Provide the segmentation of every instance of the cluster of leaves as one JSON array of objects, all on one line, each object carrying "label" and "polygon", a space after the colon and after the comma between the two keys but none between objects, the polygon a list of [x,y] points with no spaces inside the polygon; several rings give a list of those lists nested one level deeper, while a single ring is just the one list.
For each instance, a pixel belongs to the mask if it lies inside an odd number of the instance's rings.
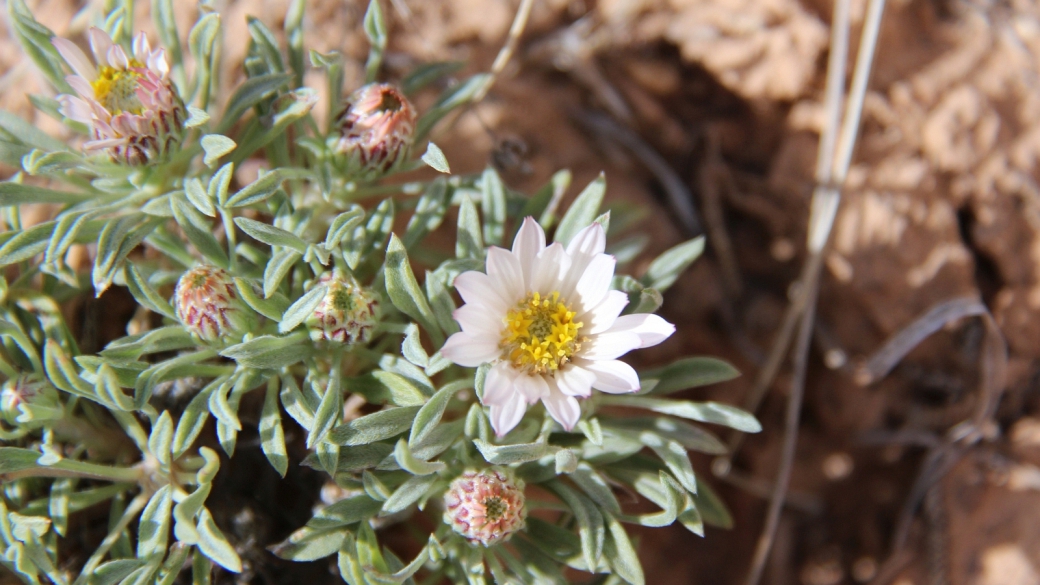
[{"label": "cluster of leaves", "polygon": [[[642,374],[639,395],[597,395],[584,401],[582,422],[570,433],[536,409],[510,434],[496,439],[478,399],[487,370],[455,367],[436,350],[456,328],[451,282],[463,270],[483,270],[486,246],[504,244],[523,216],[534,216],[563,243],[594,220],[616,232],[631,228],[601,212],[605,183],[602,177],[589,184],[561,218],[556,214],[571,177],[563,170],[532,197],[512,191],[491,168],[476,176],[451,176],[442,151],[429,142],[421,159],[405,162],[386,177],[360,181],[330,163],[311,111],[317,93],[304,86],[303,1],[293,0],[285,21],[286,48],[261,21],[250,19],[246,79],[220,106],[215,105],[221,19],[205,7],[183,46],[172,16],[172,0],[152,0],[156,28],[172,62],[172,73],[190,113],[184,144],[169,161],[132,168],[85,155],[11,114],[0,112],[0,160],[20,170],[0,187],[0,268],[0,373],[10,393],[20,392],[16,415],[0,423],[0,563],[28,583],[170,584],[189,569],[195,583],[209,583],[214,565],[239,572],[243,561],[206,506],[221,459],[201,434],[213,418],[220,448],[232,458],[242,423],[238,410],[246,393],[264,393],[258,431],[267,460],[283,477],[289,467],[284,412],[303,429],[310,454],[303,464],[325,472],[345,497],[325,507],[273,552],[301,562],[336,555],[341,576],[347,583],[410,583],[420,570],[430,578],[464,582],[563,582],[563,567],[603,574],[605,582],[643,583],[642,569],[623,525],[666,526],[678,521],[699,535],[705,523],[727,526],[730,518],[712,491],[695,477],[687,450],[721,453],[722,443],[688,419],[754,432],[760,428],[752,416],[725,405],[667,398],[673,392],[732,378],[737,372],[719,360],[695,356]],[[471,544],[441,523],[417,556],[405,563],[378,542],[375,528],[414,513],[440,514],[440,496],[463,470],[507,465],[530,486],[541,486],[544,499],[529,498],[527,528],[507,543],[487,548]],[[180,274],[201,263],[229,271],[238,295],[258,323],[250,332],[202,341],[180,322],[168,298]],[[363,346],[311,340],[303,325],[325,294],[319,278],[333,270],[349,275],[386,301],[375,337]],[[140,306],[134,333],[113,341],[96,354],[82,352],[61,308],[80,294],[100,294],[113,285],[127,288]],[[664,292],[703,249],[700,238],[677,246],[655,259],[641,279],[617,276],[614,286],[630,294],[629,312],[654,312]],[[63,61],[51,44],[52,33],[34,19],[22,0],[10,0],[10,21],[25,50],[58,91],[68,91]],[[70,514],[108,502],[110,530],[74,576],[62,555]],[[417,123],[418,142],[448,113],[469,103],[491,78],[483,73],[448,86]],[[387,36],[378,0],[372,0],[364,24],[372,47],[366,67],[370,82],[378,75]],[[342,56],[310,53],[310,65],[328,73],[330,112],[341,107]],[[133,1],[116,2],[101,26],[119,43],[130,39]],[[400,84],[407,94],[428,90],[451,66],[423,65]],[[458,217],[454,251],[423,244],[450,214]],[[619,490],[640,495],[661,508],[657,513],[627,514],[614,494]],[[52,203],[60,208],[52,220],[27,226],[20,215],[28,203]],[[234,187],[235,168],[248,159],[266,160],[267,171],[250,183]],[[635,235],[609,248],[622,265],[640,253],[646,239]],[[83,243],[96,247],[91,271],[67,265],[69,250]],[[173,384],[198,387],[184,407],[172,406],[159,395]],[[394,182],[392,177],[425,165],[445,173],[429,180]],[[30,96],[38,110],[62,121],[55,99]],[[363,399],[364,408],[344,417],[346,397]],[[408,217],[401,235],[394,234],[395,217]],[[418,279],[412,265],[430,267]]]}]

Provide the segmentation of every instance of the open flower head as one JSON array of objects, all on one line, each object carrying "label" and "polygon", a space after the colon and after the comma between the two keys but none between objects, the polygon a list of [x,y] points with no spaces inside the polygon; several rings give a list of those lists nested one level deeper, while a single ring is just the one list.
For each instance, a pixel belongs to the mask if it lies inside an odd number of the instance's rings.
[{"label": "open flower head", "polygon": [[143,32],[133,39],[132,55],[127,55],[124,49],[99,28],[90,28],[88,35],[94,58],[93,62],[70,40],[54,37],[53,44],[75,73],[65,78],[78,95],[59,95],[60,112],[68,118],[87,125],[94,137],[83,146],[88,151],[105,151],[115,162],[136,165],[162,160],[177,147],[182,137],[186,113],[184,104],[169,76],[169,68],[164,49],[152,49]]},{"label": "open flower head", "polygon": [[415,109],[404,94],[392,84],[374,83],[359,88],[347,100],[346,107],[336,120],[336,132],[331,140],[331,149],[345,172],[363,177],[377,176],[385,173],[406,157],[413,141],[416,119]]},{"label": "open flower head", "polygon": [[324,340],[349,344],[366,343],[371,340],[379,317],[379,301],[373,292],[365,289],[352,280],[345,279],[328,273],[319,281],[326,285],[326,293],[307,321],[311,338],[316,341]]},{"label": "open flower head", "polygon": [[475,367],[487,362],[493,364],[485,380],[482,402],[490,407],[490,420],[497,434],[504,435],[519,423],[528,406],[541,400],[550,415],[566,429],[572,429],[581,415],[579,399],[589,397],[593,388],[608,393],[630,393],[641,388],[635,369],[617,358],[632,350],[658,344],[674,333],[674,326],[654,314],[619,315],[629,301],[626,293],[610,289],[616,262],[612,256],[605,254],[605,232],[598,222],[580,231],[566,247],[557,242],[546,247],[544,230],[528,216],[517,235],[511,251],[493,246],[487,252],[486,273],[471,271],[460,274],[453,283],[465,302],[453,315],[463,330],[451,336],[441,351],[444,357],[462,366]]},{"label": "open flower head", "polygon": [[193,334],[206,341],[215,341],[236,332],[247,332],[255,323],[255,314],[238,298],[234,281],[228,272],[220,268],[202,264],[186,272],[182,275],[175,289],[174,296],[175,311],[178,317]]},{"label": "open flower head", "polygon": [[478,543],[486,547],[504,540],[524,526],[526,511],[523,481],[515,479],[506,468],[492,468],[478,472],[469,470],[454,480],[445,494],[445,506],[444,521],[452,527],[454,531],[474,543]]}]

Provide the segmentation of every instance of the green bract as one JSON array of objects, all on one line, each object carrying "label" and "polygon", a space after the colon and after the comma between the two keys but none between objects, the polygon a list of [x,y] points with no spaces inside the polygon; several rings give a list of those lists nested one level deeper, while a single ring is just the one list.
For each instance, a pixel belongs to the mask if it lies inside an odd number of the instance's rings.
[{"label": "green bract", "polygon": [[[372,1],[363,26],[371,45],[364,88],[342,88],[342,57],[310,53],[310,63],[328,73],[332,122],[323,129],[310,113],[319,95],[304,85],[303,1],[294,0],[285,21],[286,48],[264,24],[251,18],[244,81],[227,96],[218,93],[221,29],[220,15],[205,11],[189,31],[175,28],[172,0],[152,0],[151,9],[172,80],[188,114],[179,148],[138,166],[118,164],[105,155],[60,142],[13,115],[0,112],[0,158],[19,171],[0,186],[0,408],[0,564],[27,583],[140,583],[209,582],[215,565],[236,573],[262,560],[240,557],[243,536],[214,504],[223,483],[214,481],[222,464],[241,474],[237,450],[258,446],[279,476],[293,475],[303,465],[320,471],[326,486],[311,518],[268,553],[303,562],[335,555],[340,576],[348,583],[412,583],[415,576],[461,583],[562,582],[565,568],[613,575],[607,582],[643,583],[643,573],[624,526],[681,524],[700,535],[704,523],[728,524],[729,516],[691,467],[688,450],[719,454],[723,443],[691,420],[758,432],[755,418],[727,405],[670,399],[669,393],[735,377],[733,368],[713,358],[693,357],[642,373],[639,394],[589,396],[574,431],[565,430],[536,405],[506,436],[494,437],[482,399],[489,369],[454,366],[439,350],[457,329],[453,283],[461,272],[484,270],[488,245],[507,245],[528,215],[565,245],[593,221],[608,228],[604,176],[593,181],[561,216],[556,215],[571,175],[563,170],[532,197],[510,190],[492,167],[476,175],[451,175],[448,156],[425,138],[438,121],[485,92],[492,77],[481,73],[452,85],[425,111],[413,111],[408,98],[458,68],[453,64],[425,64],[398,85],[377,82],[388,38],[379,1]],[[665,291],[704,248],[699,238],[674,247],[652,262],[642,278],[618,277],[613,284],[629,296],[628,313],[656,311]],[[25,50],[58,93],[69,93],[69,67],[22,0],[9,0],[9,19]],[[70,324],[71,300],[88,299],[124,287],[136,302],[126,317],[102,313],[98,322],[126,327],[127,335],[112,340]],[[401,560],[379,542],[379,529],[414,514],[428,515],[416,557]],[[123,0],[95,23],[118,43],[130,43],[134,2]],[[69,517],[89,508],[99,527],[70,554]],[[57,210],[49,220],[29,226],[21,212],[29,203],[48,203]],[[639,514],[627,508],[636,493],[660,510]],[[638,238],[616,256],[622,265],[643,250]],[[33,96],[43,115],[60,117],[52,99]],[[489,528],[459,511],[490,516],[501,525]],[[485,478],[480,499],[462,493]],[[455,230],[454,244],[432,233]],[[77,261],[85,244],[94,262]]]}]

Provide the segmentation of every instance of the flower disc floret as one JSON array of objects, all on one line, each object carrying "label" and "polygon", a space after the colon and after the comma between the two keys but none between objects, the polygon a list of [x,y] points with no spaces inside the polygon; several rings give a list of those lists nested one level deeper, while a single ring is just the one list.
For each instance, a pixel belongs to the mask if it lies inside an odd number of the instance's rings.
[{"label": "flower disc floret", "polygon": [[532,374],[545,374],[559,370],[581,347],[579,331],[585,324],[575,320],[576,313],[568,307],[566,301],[561,299],[559,292],[554,291],[548,298],[543,298],[538,292],[534,292],[506,315],[502,341],[503,359],[509,360],[516,369]]},{"label": "flower disc floret", "polygon": [[131,56],[100,29],[90,28],[88,35],[94,58],[94,63],[74,44],[67,39],[55,38],[52,43],[76,74],[65,78],[78,95],[62,95],[58,97],[61,113],[70,119],[88,125],[94,138],[83,146],[86,151],[105,151],[115,162],[137,165],[163,160],[180,144],[186,119],[186,108],[169,75],[169,68],[164,49],[152,50],[143,32],[135,37]]},{"label": "flower disc floret", "polygon": [[481,471],[467,471],[452,482],[444,497],[445,505],[444,521],[456,532],[472,543],[487,547],[505,540],[524,526],[526,515],[524,484],[505,469],[494,468]]},{"label": "flower disc floret", "polygon": [[531,218],[525,219],[510,250],[494,247],[488,249],[486,273],[473,271],[461,273],[453,283],[466,303],[453,313],[462,330],[452,335],[441,350],[443,357],[468,368],[491,363],[481,398],[497,434],[504,435],[519,423],[529,405],[541,402],[551,416],[567,430],[573,429],[582,414],[579,400],[589,397],[593,388],[607,393],[630,393],[641,388],[635,369],[617,358],[632,350],[658,344],[674,333],[674,326],[653,314],[620,315],[628,302],[627,293],[609,289],[614,275],[615,259],[605,253],[605,232],[598,222],[582,230],[564,247],[560,242],[546,246],[544,230]]}]

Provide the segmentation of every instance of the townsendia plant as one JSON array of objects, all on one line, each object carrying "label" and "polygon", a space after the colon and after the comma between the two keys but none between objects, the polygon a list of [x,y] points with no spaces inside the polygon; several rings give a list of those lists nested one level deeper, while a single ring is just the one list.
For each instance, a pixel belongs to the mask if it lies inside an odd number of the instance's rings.
[{"label": "townsendia plant", "polygon": [[[598,177],[557,217],[571,175],[563,170],[531,197],[512,191],[491,167],[478,175],[452,176],[442,151],[425,138],[441,119],[484,94],[494,77],[482,73],[451,84],[449,64],[425,64],[396,84],[377,82],[387,38],[379,2],[370,4],[363,29],[371,43],[367,85],[342,93],[342,56],[310,52],[309,66],[327,72],[330,120],[324,130],[310,113],[320,94],[304,82],[303,2],[293,0],[285,20],[285,48],[262,22],[250,20],[244,81],[225,99],[216,92],[222,19],[206,5],[186,37],[174,27],[172,0],[152,1],[157,39],[133,34],[133,3],[116,1],[88,33],[89,52],[47,30],[19,0],[8,1],[10,27],[58,97],[30,96],[35,107],[81,135],[67,145],[8,112],[0,114],[0,160],[18,171],[0,186],[0,341],[0,478],[0,568],[28,583],[88,584],[209,583],[219,571],[241,572],[244,561],[209,507],[220,462],[235,457],[244,397],[256,393],[259,446],[279,475],[300,463],[324,474],[326,485],[312,519],[267,553],[302,562],[329,557],[346,583],[562,583],[569,569],[594,573],[596,582],[641,584],[645,578],[625,525],[666,526],[677,521],[696,534],[731,520],[708,486],[696,478],[687,452],[721,453],[722,443],[690,420],[757,432],[753,417],[727,405],[669,398],[676,391],[733,378],[734,368],[709,357],[691,357],[639,374],[619,357],[666,341],[675,328],[655,314],[664,292],[703,249],[701,238],[676,246],[652,261],[640,279],[615,273],[641,251],[639,237],[607,246],[611,213],[601,211],[606,181]],[[125,335],[92,352],[73,334],[71,302],[124,286],[138,304]],[[419,539],[404,558],[380,543],[381,531],[416,514],[427,520],[410,523]],[[97,536],[70,538],[70,518],[86,510],[110,519]],[[26,204],[51,203],[52,218],[30,225],[23,215]],[[292,433],[306,443],[307,458],[291,460],[285,438]],[[454,249],[426,240],[432,232],[455,230]],[[447,88],[422,111],[412,98]],[[247,162],[261,171],[248,180],[235,170]],[[88,250],[92,266],[69,260]]]}]

